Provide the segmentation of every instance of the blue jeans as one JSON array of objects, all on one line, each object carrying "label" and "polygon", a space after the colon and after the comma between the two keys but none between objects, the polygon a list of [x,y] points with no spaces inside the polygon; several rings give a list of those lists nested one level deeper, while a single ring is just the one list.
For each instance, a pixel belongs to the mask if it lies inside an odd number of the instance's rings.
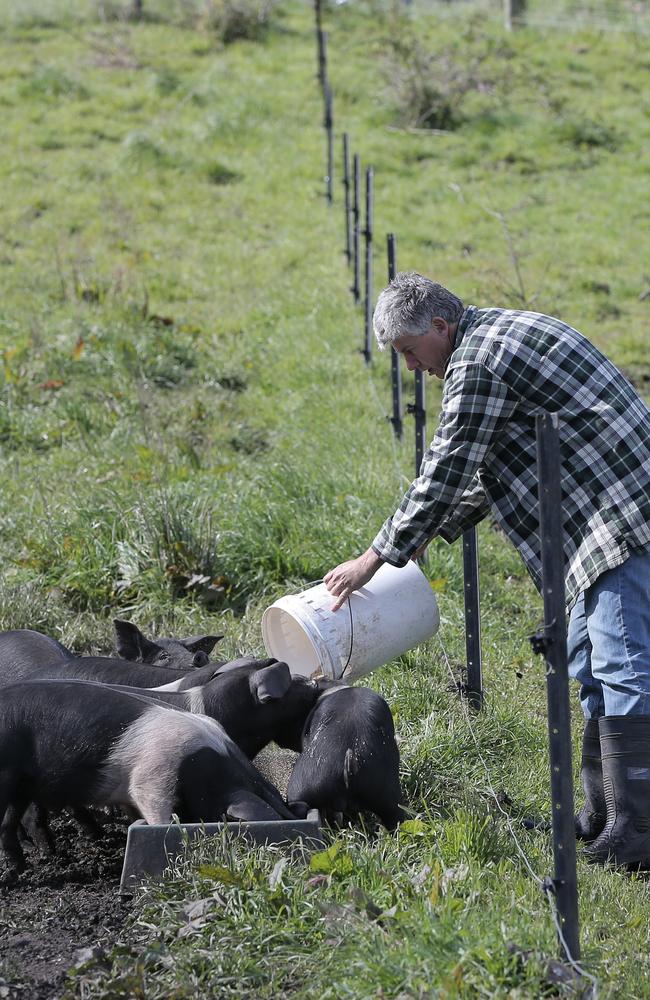
[{"label": "blue jeans", "polygon": [[580,698],[585,718],[591,719],[603,716],[636,715],[650,715],[650,549],[632,550],[627,560],[619,566],[602,574],[580,597],[570,614],[567,640],[570,675],[580,683]]}]

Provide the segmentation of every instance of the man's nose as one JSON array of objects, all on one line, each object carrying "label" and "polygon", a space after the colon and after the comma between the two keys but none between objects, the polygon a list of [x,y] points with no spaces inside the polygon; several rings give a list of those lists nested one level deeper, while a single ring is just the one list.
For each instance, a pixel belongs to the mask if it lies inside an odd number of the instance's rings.
[{"label": "man's nose", "polygon": [[413,371],[419,367],[419,363],[413,356],[408,356],[406,359],[406,366],[408,371]]}]

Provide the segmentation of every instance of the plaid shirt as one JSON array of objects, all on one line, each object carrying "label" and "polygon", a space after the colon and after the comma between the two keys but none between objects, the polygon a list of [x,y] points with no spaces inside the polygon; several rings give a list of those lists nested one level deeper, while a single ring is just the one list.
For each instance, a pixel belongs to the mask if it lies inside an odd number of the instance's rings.
[{"label": "plaid shirt", "polygon": [[535,415],[542,409],[560,414],[566,594],[568,609],[601,573],[626,561],[630,549],[650,547],[650,410],[619,370],[581,334],[560,320],[537,313],[469,306],[460,319],[445,378],[441,419],[433,441],[424,457],[420,471],[394,515],[386,521],[371,547],[390,564],[403,566],[420,546],[436,535],[450,542],[490,513],[518,549],[536,585],[541,590],[541,565],[537,486]]}]

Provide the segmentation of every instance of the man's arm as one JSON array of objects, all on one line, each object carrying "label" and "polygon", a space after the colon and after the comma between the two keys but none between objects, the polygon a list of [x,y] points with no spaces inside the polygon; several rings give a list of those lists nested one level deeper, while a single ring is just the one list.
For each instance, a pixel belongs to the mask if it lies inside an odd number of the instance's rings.
[{"label": "man's arm", "polygon": [[[446,378],[441,421],[431,446],[424,457],[420,475],[412,484],[394,515],[388,519],[368,550],[360,557],[342,564],[324,576],[326,588],[338,598],[332,609],[337,611],[351,593],[368,582],[383,562],[404,566],[434,535],[456,529],[454,512],[459,504],[470,505],[475,508],[471,514],[476,524],[487,511],[487,502],[475,477],[489,450],[510,419],[519,399],[505,383],[481,364],[471,363],[452,371]],[[469,516],[469,510],[464,508],[461,516]]]},{"label": "man's arm", "polygon": [[477,476],[470,485],[449,515],[440,522],[436,531],[436,536],[442,538],[450,544],[458,538],[468,529],[479,523],[490,511],[489,502]]},{"label": "man's arm", "polygon": [[416,551],[443,528],[453,523],[456,506],[474,494],[473,480],[492,446],[511,418],[519,399],[505,383],[480,363],[470,363],[451,372],[446,379],[442,417],[431,447],[424,456],[420,475],[412,484],[394,515],[387,520],[372,544],[372,549],[385,561],[397,566],[405,565]]}]

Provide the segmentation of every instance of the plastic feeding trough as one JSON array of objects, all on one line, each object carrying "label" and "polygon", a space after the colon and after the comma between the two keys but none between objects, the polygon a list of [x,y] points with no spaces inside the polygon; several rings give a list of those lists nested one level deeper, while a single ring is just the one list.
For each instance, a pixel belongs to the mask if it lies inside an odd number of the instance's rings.
[{"label": "plastic feeding trough", "polygon": [[236,835],[240,835],[257,845],[299,844],[306,850],[320,849],[324,844],[318,810],[310,810],[306,819],[242,822],[232,822],[148,825],[141,819],[129,825],[120,888],[121,895],[130,895],[141,881],[148,878],[158,878],[179,858],[184,856],[190,843],[199,836],[212,837],[223,834],[225,829]]},{"label": "plastic feeding trough", "polygon": [[346,603],[335,613],[330,610],[335,599],[322,583],[301,593],[280,598],[265,611],[262,620],[263,640],[268,654],[287,663],[292,673],[313,676],[322,675],[331,679],[361,677],[431,637],[439,628],[439,613],[436,598],[429,582],[416,563],[411,561],[401,569],[385,563],[367,584],[352,594]]}]

